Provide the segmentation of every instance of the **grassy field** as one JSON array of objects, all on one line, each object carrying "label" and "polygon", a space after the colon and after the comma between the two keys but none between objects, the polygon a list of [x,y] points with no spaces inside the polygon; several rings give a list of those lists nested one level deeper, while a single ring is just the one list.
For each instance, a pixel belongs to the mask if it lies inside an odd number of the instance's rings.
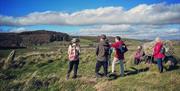
[{"label": "grassy field", "polygon": [[[4,70],[0,68],[0,91],[11,91],[9,90],[16,91],[54,91],[180,91],[180,72],[179,63],[177,69],[170,71],[164,71],[164,73],[160,74],[157,69],[156,65],[151,65],[150,69],[145,69],[148,65],[142,62],[140,65],[136,66],[133,64],[133,60],[132,55],[135,50],[136,46],[142,44],[142,41],[132,40],[126,40],[126,44],[128,44],[129,51],[125,55],[126,62],[125,67],[126,72],[127,76],[123,77],[119,77],[115,80],[111,80],[105,77],[101,78],[95,78],[95,72],[94,74],[96,59],[95,52],[95,48],[89,46],[95,44],[93,39],[84,38],[81,39],[82,49],[80,57],[80,61],[78,73],[78,79],[71,79],[67,80],[65,79],[68,66],[67,51],[67,47],[68,43],[56,42],[39,46],[33,46],[26,49],[17,49],[16,58],[14,58],[18,61],[20,60],[26,63],[21,67],[11,68]],[[0,58],[6,58],[8,54],[9,54],[11,50],[0,50]],[[175,50],[176,56],[179,56],[180,50],[180,46],[175,46]],[[116,68],[117,74],[119,71],[119,67],[117,63]],[[111,71],[111,65],[108,70]]]}]

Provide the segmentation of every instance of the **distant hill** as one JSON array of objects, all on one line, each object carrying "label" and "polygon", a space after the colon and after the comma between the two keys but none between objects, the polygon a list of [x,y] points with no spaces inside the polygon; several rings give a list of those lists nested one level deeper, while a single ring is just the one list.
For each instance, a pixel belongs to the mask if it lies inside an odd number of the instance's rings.
[{"label": "distant hill", "polygon": [[[85,39],[90,40],[94,42],[98,42],[100,38],[100,36],[72,36],[72,37]],[[146,42],[150,42],[152,40],[144,40],[146,39],[142,40],[134,39],[126,38],[122,38],[122,40],[127,41],[133,41]],[[115,35],[114,37],[112,36],[107,36],[107,37],[110,42],[114,42]]]},{"label": "distant hill", "polygon": [[69,41],[70,37],[68,34],[64,33],[51,31],[43,30],[39,30],[35,31],[29,31],[18,33],[0,33],[0,48],[15,48],[26,47],[32,45],[40,45],[42,44],[51,42],[56,41]]}]

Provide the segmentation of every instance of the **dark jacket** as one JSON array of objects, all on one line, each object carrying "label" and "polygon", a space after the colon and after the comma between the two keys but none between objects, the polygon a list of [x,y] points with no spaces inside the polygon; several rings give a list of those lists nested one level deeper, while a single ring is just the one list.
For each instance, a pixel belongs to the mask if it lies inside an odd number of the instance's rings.
[{"label": "dark jacket", "polygon": [[109,55],[110,46],[108,42],[109,41],[100,41],[96,48],[96,52],[97,60],[100,61],[108,61],[108,57],[110,54]]}]

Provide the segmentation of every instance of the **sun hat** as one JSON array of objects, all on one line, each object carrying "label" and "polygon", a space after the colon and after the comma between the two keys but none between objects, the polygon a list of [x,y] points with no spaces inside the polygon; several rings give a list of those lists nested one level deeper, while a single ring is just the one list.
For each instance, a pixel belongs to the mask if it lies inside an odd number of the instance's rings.
[{"label": "sun hat", "polygon": [[81,42],[80,41],[78,38],[74,38],[70,41],[73,43]]}]

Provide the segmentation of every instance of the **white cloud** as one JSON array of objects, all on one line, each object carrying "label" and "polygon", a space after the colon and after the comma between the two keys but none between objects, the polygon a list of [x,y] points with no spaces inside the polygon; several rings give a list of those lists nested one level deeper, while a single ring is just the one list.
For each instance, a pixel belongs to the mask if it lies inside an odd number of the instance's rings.
[{"label": "white cloud", "polygon": [[173,28],[168,30],[167,29],[166,33],[180,33],[180,27],[179,29],[175,28]]},{"label": "white cloud", "polygon": [[130,31],[131,30],[131,26],[129,25],[123,24],[121,25],[100,25],[94,26],[90,28],[85,28],[80,30],[80,32],[89,32],[93,33],[94,32],[98,33],[103,32],[109,33],[114,32],[123,32]]},{"label": "white cloud", "polygon": [[79,34],[82,35],[91,35],[106,34],[110,36],[118,36],[116,35],[128,38],[145,39],[153,39],[158,36],[163,37],[161,38],[166,38],[167,40],[167,38],[171,39],[175,38],[176,39],[180,39],[180,26],[174,25],[176,27],[173,27],[169,25],[100,25],[97,27],[90,27],[83,29],[81,29]]},{"label": "white cloud", "polygon": [[95,25],[114,24],[118,25],[123,24],[179,24],[180,22],[180,4],[174,4],[168,5],[164,3],[159,3],[161,4],[155,4],[149,5],[145,4],[141,4],[129,10],[122,9],[124,8],[122,7],[103,7],[95,9],[88,9],[72,13],[58,12],[49,11],[43,12],[35,12],[30,14],[26,16],[19,17],[3,16],[1,14],[0,19],[0,25],[15,26],[20,25],[18,26],[29,25],[41,25],[45,24],[50,25]]},{"label": "white cloud", "polygon": [[[9,31],[14,32],[18,32],[25,31],[28,30],[23,27],[26,25],[57,25],[78,26],[82,25],[86,27],[81,27],[80,32],[77,34],[82,35],[97,35],[101,33],[103,33],[111,36],[114,35],[119,35],[123,37],[132,38],[152,39],[156,37],[156,36],[160,36],[166,38],[173,38],[180,39],[180,3],[176,4],[170,4],[170,5],[163,3],[159,3],[161,4],[153,4],[149,5],[145,4],[141,4],[135,7],[128,10],[127,10],[122,7],[103,7],[95,9],[86,9],[84,10],[71,13],[61,12],[48,11],[44,12],[34,12],[29,14],[25,16],[18,17],[6,16],[0,15],[0,26],[20,26],[19,28],[15,28]],[[172,26],[175,25],[175,27]]]}]

